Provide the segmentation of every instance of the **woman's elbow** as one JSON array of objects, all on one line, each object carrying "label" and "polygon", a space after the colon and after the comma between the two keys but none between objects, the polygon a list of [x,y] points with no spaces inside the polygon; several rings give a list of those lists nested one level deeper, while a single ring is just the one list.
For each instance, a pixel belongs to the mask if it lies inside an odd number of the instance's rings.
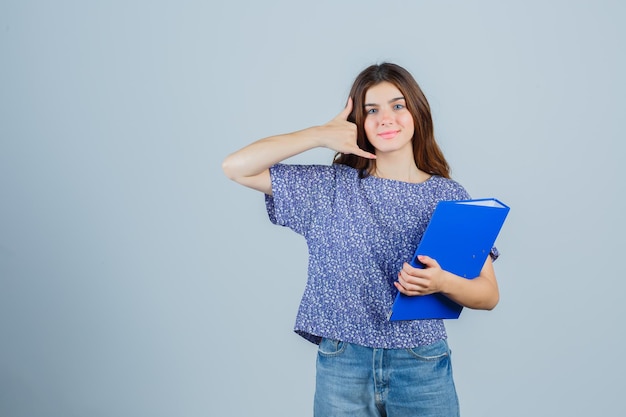
[{"label": "woman's elbow", "polygon": [[498,305],[499,299],[496,299],[496,300],[486,306],[485,310],[491,311],[492,310]]},{"label": "woman's elbow", "polygon": [[233,156],[229,155],[223,161],[221,166],[222,170],[226,177],[230,179],[231,180],[235,181],[238,177],[236,166],[236,164],[233,160]]},{"label": "woman's elbow", "polygon": [[492,294],[484,300],[480,309],[485,310],[492,311],[490,310],[496,309],[495,308],[499,302],[500,297],[499,296],[499,292],[497,291],[493,294]]}]

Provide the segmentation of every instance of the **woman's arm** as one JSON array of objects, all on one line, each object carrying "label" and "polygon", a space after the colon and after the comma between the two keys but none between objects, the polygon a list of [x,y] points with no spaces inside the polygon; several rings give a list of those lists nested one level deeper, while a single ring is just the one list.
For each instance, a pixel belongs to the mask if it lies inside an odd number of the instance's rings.
[{"label": "woman's arm", "polygon": [[469,308],[476,309],[491,310],[496,306],[499,300],[499,292],[492,260],[488,257],[478,277],[471,279],[464,278],[443,270],[435,260],[427,256],[419,256],[418,260],[425,265],[425,269],[415,268],[406,262],[398,275],[398,280],[395,284],[398,290],[405,295],[413,296],[430,294],[440,292],[459,304]]},{"label": "woman's arm", "polygon": [[223,161],[222,168],[227,177],[245,186],[272,195],[271,182],[269,172],[270,167],[288,158],[317,147],[327,147],[337,152],[354,154],[368,158],[375,158],[375,155],[360,149],[356,144],[357,129],[355,124],[347,121],[348,116],[352,109],[352,102],[350,98],[345,108],[336,117],[326,124],[309,128],[291,133],[268,137],[255,142],[231,154]]}]

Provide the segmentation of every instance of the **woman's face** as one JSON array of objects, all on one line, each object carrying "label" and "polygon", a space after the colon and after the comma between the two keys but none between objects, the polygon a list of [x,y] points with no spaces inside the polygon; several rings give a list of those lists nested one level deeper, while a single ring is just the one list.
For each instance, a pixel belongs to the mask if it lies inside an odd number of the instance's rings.
[{"label": "woman's face", "polygon": [[367,138],[376,150],[376,154],[391,152],[405,151],[408,149],[412,154],[412,140],[414,132],[413,117],[407,108],[404,96],[394,84],[387,82],[382,82],[369,88],[365,95],[365,117],[364,128]]}]

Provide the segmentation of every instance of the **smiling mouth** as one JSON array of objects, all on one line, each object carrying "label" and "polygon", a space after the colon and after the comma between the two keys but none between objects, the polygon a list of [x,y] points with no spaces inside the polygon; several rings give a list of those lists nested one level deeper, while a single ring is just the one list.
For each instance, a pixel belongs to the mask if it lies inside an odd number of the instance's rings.
[{"label": "smiling mouth", "polygon": [[392,131],[387,131],[379,133],[377,135],[384,139],[391,139],[395,137],[400,132],[396,130]]}]

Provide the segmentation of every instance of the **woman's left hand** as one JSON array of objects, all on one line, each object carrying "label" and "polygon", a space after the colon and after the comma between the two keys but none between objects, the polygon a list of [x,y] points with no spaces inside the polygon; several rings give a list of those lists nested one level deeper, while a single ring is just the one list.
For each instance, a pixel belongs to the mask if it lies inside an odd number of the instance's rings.
[{"label": "woman's left hand", "polygon": [[447,276],[447,272],[442,269],[435,259],[420,254],[417,259],[426,266],[423,268],[416,268],[405,262],[402,269],[398,274],[398,281],[393,283],[399,291],[404,294],[409,296],[426,295],[443,291],[443,289]]}]

